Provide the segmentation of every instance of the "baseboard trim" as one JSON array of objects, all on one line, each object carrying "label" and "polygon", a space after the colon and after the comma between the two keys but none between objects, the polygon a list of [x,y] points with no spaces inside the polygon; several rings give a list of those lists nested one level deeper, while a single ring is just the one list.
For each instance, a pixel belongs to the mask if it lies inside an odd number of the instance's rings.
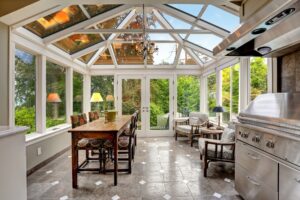
[{"label": "baseboard trim", "polygon": [[34,167],[28,170],[27,171],[27,176],[31,175],[33,173],[46,165],[50,162],[57,158],[72,148],[70,146],[57,153],[51,157],[40,163]]}]

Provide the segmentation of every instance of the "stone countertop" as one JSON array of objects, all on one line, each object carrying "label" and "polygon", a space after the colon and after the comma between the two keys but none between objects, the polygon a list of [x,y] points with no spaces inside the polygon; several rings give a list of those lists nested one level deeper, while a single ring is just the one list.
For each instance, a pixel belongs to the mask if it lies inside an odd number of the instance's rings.
[{"label": "stone countertop", "polygon": [[26,127],[14,127],[4,126],[0,126],[0,139],[4,137],[20,133],[23,133],[27,131],[29,129]]}]

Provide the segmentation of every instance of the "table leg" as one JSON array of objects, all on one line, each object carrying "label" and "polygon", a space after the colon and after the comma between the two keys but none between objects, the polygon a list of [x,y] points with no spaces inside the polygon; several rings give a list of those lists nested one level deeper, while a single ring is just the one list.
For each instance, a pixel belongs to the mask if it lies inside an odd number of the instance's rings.
[{"label": "table leg", "polygon": [[114,184],[116,187],[117,183],[118,169],[118,138],[119,137],[115,136],[114,141]]},{"label": "table leg", "polygon": [[78,162],[78,152],[76,148],[77,144],[77,138],[75,134],[73,132],[72,137],[72,184],[73,188],[78,188],[77,182],[77,178]]}]

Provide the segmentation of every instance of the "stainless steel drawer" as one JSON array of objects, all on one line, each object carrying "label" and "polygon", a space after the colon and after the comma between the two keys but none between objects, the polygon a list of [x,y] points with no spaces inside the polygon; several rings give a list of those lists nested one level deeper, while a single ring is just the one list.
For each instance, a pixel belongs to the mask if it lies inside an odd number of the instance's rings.
[{"label": "stainless steel drawer", "polygon": [[246,200],[278,200],[278,195],[277,191],[260,181],[257,177],[249,175],[246,169],[244,169],[241,165],[237,164],[236,163],[235,176],[235,188],[240,195]]},{"label": "stainless steel drawer", "polygon": [[282,200],[299,200],[300,198],[300,172],[296,170],[285,166],[280,164],[279,169],[279,199]]},{"label": "stainless steel drawer", "polygon": [[258,152],[252,147],[242,142],[238,141],[237,140],[236,147],[236,163],[237,163],[247,170],[247,174],[258,177],[258,179],[266,184],[270,187],[277,191],[278,169],[278,164],[277,162]]}]

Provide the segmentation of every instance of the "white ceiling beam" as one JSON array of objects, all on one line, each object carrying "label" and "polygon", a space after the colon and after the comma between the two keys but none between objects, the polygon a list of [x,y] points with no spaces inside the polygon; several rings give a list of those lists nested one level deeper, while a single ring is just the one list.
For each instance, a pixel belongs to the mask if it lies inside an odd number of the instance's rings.
[{"label": "white ceiling beam", "polygon": [[116,69],[118,65],[116,57],[113,49],[111,43],[108,47],[109,52],[111,56],[113,63],[115,65]]},{"label": "white ceiling beam", "polygon": [[227,37],[230,33],[227,31],[218,27],[201,20],[197,20],[195,23],[195,20],[196,18],[192,16],[182,12],[178,10],[173,8],[166,5],[161,5],[153,4],[152,6],[157,8],[166,13],[174,17],[191,24],[193,25],[194,24],[199,27],[204,29],[209,30],[214,34],[219,36],[223,38]]},{"label": "white ceiling beam", "polygon": [[[143,29],[83,29],[76,31],[73,33],[80,34],[89,34],[108,33],[143,33]],[[198,30],[180,29],[145,29],[145,32],[148,33],[171,33],[184,34],[188,33],[199,34],[207,34],[212,32],[208,30]]]},{"label": "white ceiling beam", "polygon": [[72,59],[75,59],[83,56],[90,53],[95,51],[104,46],[107,44],[107,41],[103,41],[101,42],[96,44],[92,46],[77,52],[71,55]]},{"label": "white ceiling beam", "polygon": [[185,47],[187,47],[197,51],[203,54],[212,58],[214,58],[213,53],[210,51],[195,44],[191,43],[187,41],[184,41],[183,43]]},{"label": "white ceiling beam", "polygon": [[90,60],[87,65],[89,67],[91,67],[97,60],[102,53],[105,52],[106,48],[107,50],[107,46],[102,46],[104,47],[100,47]]},{"label": "white ceiling beam", "polygon": [[203,61],[189,48],[183,47],[188,54],[199,64],[200,64],[201,67],[205,66],[204,65]]},{"label": "white ceiling beam", "polygon": [[177,49],[177,52],[175,57],[174,64],[175,67],[178,65],[181,53],[183,50],[182,46],[183,47],[180,43]]},{"label": "white ceiling beam", "polygon": [[77,6],[79,6],[81,10],[88,19],[92,18],[91,17],[89,13],[87,11],[83,5],[84,4],[80,4]]},{"label": "white ceiling beam", "polygon": [[127,11],[132,8],[132,5],[123,5],[118,7],[104,13],[97,16],[84,21],[70,27],[58,32],[51,35],[43,39],[45,44],[49,44],[55,42],[72,34],[76,31],[82,29],[83,29],[86,27],[92,26],[95,24],[97,24],[117,16]]}]

